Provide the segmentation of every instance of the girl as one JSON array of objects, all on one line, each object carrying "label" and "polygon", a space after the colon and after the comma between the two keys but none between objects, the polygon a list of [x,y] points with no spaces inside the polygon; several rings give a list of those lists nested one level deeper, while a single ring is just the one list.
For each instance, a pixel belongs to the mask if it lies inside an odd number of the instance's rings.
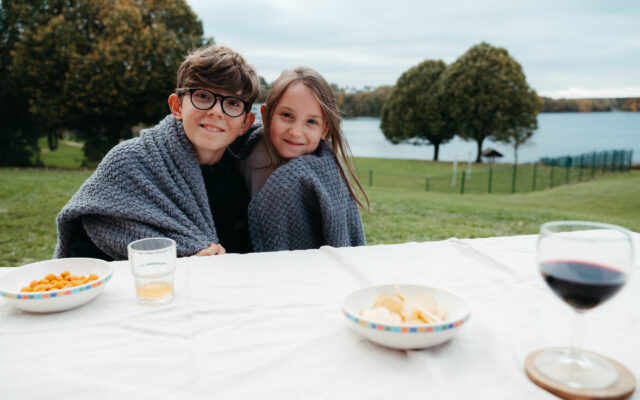
[{"label": "girl", "polygon": [[[317,248],[323,245],[338,247],[365,245],[365,239],[357,204],[368,210],[369,202],[350,160],[350,150],[343,136],[340,125],[341,120],[335,97],[328,82],[315,70],[305,67],[299,67],[282,73],[272,86],[265,104],[262,108],[263,130],[258,130],[234,143],[233,149],[240,149],[245,153],[251,153],[238,163],[252,195],[248,210],[249,230],[254,251],[272,251]],[[356,195],[356,186],[363,196],[367,206]]]}]

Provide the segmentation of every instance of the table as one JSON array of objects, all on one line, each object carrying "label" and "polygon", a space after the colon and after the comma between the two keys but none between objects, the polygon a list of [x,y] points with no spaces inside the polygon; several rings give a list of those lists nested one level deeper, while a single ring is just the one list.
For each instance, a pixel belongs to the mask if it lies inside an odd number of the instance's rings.
[{"label": "table", "polygon": [[[431,398],[540,399],[556,398],[529,382],[522,367],[527,354],[537,348],[569,344],[571,310],[553,295],[539,276],[534,261],[535,235],[372,246],[338,249],[326,247],[316,250],[185,258],[177,260],[176,299],[164,306],[140,305],[135,298],[133,279],[127,262],[113,262],[114,276],[100,296],[82,307],[61,313],[40,315],[21,312],[0,299],[0,399],[71,398],[112,399],[133,397],[147,399],[343,399]],[[373,344],[351,330],[341,310],[342,299],[352,291],[372,284],[411,283],[443,287],[466,297],[472,306],[471,318],[450,342],[434,348],[416,351],[395,351]],[[617,359],[640,378],[640,278],[637,271],[625,288],[612,300],[587,314],[587,331],[583,347]]]}]

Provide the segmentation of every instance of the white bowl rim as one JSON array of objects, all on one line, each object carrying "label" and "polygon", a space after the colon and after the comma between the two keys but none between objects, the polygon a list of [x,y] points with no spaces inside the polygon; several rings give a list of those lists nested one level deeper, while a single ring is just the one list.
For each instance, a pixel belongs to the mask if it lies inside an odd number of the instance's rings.
[{"label": "white bowl rim", "polygon": [[361,317],[348,310],[345,303],[347,298],[359,292],[372,290],[379,288],[393,287],[395,284],[385,284],[370,286],[356,290],[348,294],[344,299],[342,303],[342,309],[343,313],[350,321],[355,323],[360,326],[377,330],[401,333],[415,333],[436,332],[459,327],[468,321],[471,315],[471,309],[468,301],[463,297],[451,291],[439,287],[422,285],[397,283],[398,287],[406,286],[410,286],[428,289],[434,289],[448,294],[458,298],[465,305],[466,311],[463,317],[455,320],[448,319],[442,322],[426,324],[428,323],[422,323],[385,324]]},{"label": "white bowl rim", "polygon": [[4,278],[12,274],[19,273],[19,268],[30,267],[40,264],[43,264],[58,260],[67,260],[71,259],[80,261],[81,260],[88,260],[102,264],[108,268],[107,273],[102,277],[97,280],[71,288],[52,290],[41,292],[25,292],[7,291],[0,289],[0,297],[4,297],[13,300],[32,300],[39,299],[54,298],[86,291],[99,287],[105,284],[110,280],[113,274],[113,268],[107,261],[94,258],[63,258],[61,259],[55,259],[45,260],[23,265],[18,267],[12,267],[12,270],[3,275],[1,278]]}]

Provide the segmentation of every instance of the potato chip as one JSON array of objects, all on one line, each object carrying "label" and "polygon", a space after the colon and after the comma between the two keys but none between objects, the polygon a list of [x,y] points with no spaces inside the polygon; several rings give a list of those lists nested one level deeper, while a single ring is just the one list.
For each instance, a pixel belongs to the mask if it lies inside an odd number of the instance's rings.
[{"label": "potato chip", "polygon": [[391,312],[387,308],[383,307],[376,308],[364,310],[360,313],[361,317],[369,319],[378,322],[392,324],[399,324],[403,322],[402,318],[399,314]]},{"label": "potato chip", "polygon": [[373,308],[383,307],[387,308],[390,312],[400,314],[403,308],[403,303],[401,299],[395,296],[387,295],[381,295],[383,296],[378,296],[374,302]]},{"label": "potato chip", "polygon": [[446,318],[446,311],[442,305],[437,302],[434,298],[426,294],[421,294],[408,296],[402,293],[397,285],[394,285],[395,295],[383,295],[377,296],[371,309],[363,310],[360,314],[363,318],[367,318],[379,322],[393,324],[404,323],[408,324],[425,323],[429,324],[443,322]]}]

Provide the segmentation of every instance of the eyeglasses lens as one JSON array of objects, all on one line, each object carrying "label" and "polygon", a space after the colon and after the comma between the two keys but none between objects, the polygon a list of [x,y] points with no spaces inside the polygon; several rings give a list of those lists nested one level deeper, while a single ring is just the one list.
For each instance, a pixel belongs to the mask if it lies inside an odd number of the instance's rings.
[{"label": "eyeglasses lens", "polygon": [[[191,99],[194,106],[199,109],[204,110],[210,109],[215,105],[217,96],[223,97],[206,90],[196,90],[191,93]],[[222,101],[222,109],[224,113],[232,117],[236,117],[242,114],[245,108],[243,101],[239,98],[233,97],[224,97]]]}]

